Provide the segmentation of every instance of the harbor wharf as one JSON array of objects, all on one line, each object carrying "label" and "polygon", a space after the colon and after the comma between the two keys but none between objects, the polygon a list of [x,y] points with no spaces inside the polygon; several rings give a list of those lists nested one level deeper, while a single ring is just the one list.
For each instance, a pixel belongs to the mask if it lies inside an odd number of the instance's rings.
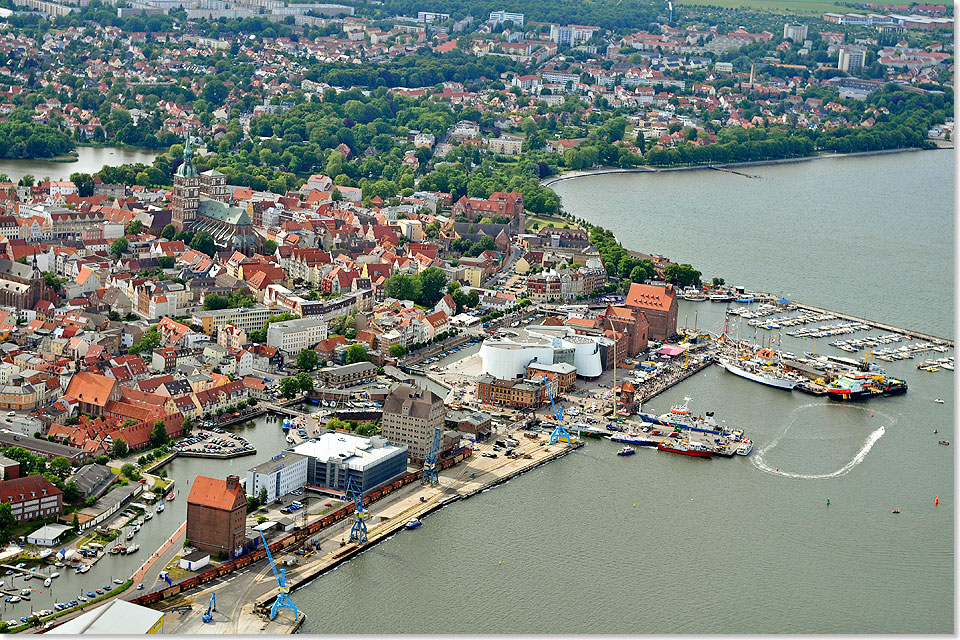
[{"label": "harbor wharf", "polygon": [[792,302],[797,309],[816,313],[828,313],[842,319],[855,322],[860,322],[871,326],[877,329],[891,332],[903,335],[909,338],[916,338],[926,340],[934,343],[952,348],[954,347],[954,341],[950,339],[940,337],[908,329],[885,323],[882,323],[848,314],[801,303]]},{"label": "harbor wharf", "polygon": [[[558,459],[579,448],[581,443],[549,445],[543,433],[536,440],[520,437],[521,430],[515,432],[521,442],[517,456],[492,458],[476,455],[490,450],[490,446],[482,445],[463,461],[441,471],[438,486],[423,485],[415,481],[368,505],[368,542],[362,545],[346,541],[354,519],[352,515],[336,521],[309,536],[274,551],[274,561],[286,565],[286,579],[295,603],[297,589],[402,530],[411,518],[421,518],[449,504],[475,495],[544,464]],[[297,624],[289,613],[282,611],[276,620],[264,626],[263,611],[271,605],[277,591],[269,565],[264,561],[232,574],[227,574],[183,592],[150,604],[153,608],[167,610],[175,606],[192,605],[192,610],[169,620],[166,633],[241,633],[245,630],[263,629],[271,633],[289,633]],[[216,593],[218,607],[212,624],[202,624],[201,615],[212,593]],[[318,520],[328,518],[331,514],[318,514]]]},{"label": "harbor wharf", "polygon": [[16,574],[30,575],[33,578],[42,580],[50,576],[49,575],[26,568],[17,568],[16,566],[4,564],[0,564],[0,568],[12,571]]}]

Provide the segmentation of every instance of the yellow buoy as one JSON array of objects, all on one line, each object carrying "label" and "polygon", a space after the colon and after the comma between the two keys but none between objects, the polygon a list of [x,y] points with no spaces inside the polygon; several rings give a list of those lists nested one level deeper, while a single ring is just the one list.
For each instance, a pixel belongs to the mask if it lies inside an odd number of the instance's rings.
[{"label": "yellow buoy", "polygon": [[499,561],[499,565],[502,565],[502,561]]}]

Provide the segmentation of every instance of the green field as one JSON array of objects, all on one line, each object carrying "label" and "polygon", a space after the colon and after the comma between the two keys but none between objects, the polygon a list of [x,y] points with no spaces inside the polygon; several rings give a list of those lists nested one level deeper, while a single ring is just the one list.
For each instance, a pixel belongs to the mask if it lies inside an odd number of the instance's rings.
[{"label": "green field", "polygon": [[821,0],[678,0],[678,4],[690,7],[696,6],[730,8],[747,8],[780,13],[799,14],[821,14],[827,12],[841,13],[851,11],[850,7],[838,3]]},{"label": "green field", "polygon": [[[535,232],[545,227],[566,228],[576,228],[575,224],[563,218],[543,215],[535,215],[526,218],[526,230]],[[533,229],[534,223],[538,223],[537,230]]]}]

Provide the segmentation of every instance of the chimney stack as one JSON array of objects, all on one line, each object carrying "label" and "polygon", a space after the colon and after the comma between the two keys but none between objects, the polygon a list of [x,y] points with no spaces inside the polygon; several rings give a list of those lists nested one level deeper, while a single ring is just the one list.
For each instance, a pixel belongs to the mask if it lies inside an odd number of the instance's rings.
[{"label": "chimney stack", "polygon": [[234,491],[238,488],[239,484],[239,476],[235,475],[230,475],[226,477],[226,487],[227,491]]}]

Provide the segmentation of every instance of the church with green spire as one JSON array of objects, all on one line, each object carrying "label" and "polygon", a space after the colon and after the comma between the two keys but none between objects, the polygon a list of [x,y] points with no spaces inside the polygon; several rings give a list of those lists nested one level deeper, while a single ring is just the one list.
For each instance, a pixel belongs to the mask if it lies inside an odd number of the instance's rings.
[{"label": "church with green spire", "polygon": [[249,255],[260,249],[262,242],[255,232],[247,209],[227,203],[225,175],[215,170],[199,173],[193,163],[194,151],[188,134],[183,151],[183,161],[174,174],[173,183],[171,222],[177,230],[204,231],[210,234],[219,250],[239,251]]}]

